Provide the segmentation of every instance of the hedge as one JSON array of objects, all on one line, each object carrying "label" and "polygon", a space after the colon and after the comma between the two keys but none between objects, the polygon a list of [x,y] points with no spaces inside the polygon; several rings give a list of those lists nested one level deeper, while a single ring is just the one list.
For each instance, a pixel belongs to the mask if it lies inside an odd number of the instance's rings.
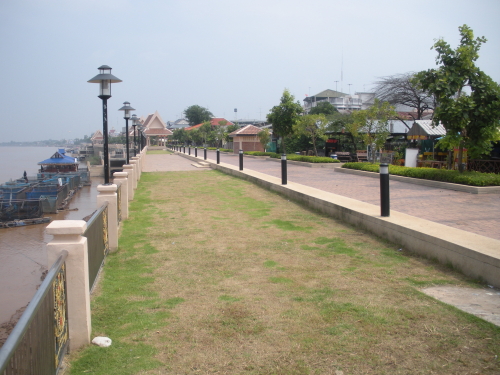
[{"label": "hedge", "polygon": [[[500,186],[500,175],[492,173],[484,173],[472,171],[466,171],[462,173],[456,170],[450,170],[431,168],[418,168],[389,165],[389,173],[395,175],[430,180],[453,183],[472,186]],[[350,163],[346,163],[341,167],[343,168],[353,169],[379,173],[379,164],[355,162]]]}]

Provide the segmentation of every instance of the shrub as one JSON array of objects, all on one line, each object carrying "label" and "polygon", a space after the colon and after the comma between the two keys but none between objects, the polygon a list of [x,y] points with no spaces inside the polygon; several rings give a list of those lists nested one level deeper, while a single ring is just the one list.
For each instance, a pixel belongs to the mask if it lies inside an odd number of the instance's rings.
[{"label": "shrub", "polygon": [[[469,171],[461,173],[455,170],[449,170],[430,168],[417,168],[389,165],[389,173],[395,175],[407,177],[424,179],[437,181],[453,183],[472,186],[500,186],[500,175],[491,173],[484,173],[472,171]],[[345,168],[354,169],[372,172],[379,172],[379,164],[353,162],[351,163],[346,163],[341,167]]]},{"label": "shrub", "polygon": [[[302,155],[290,154],[288,155],[287,156],[287,160],[298,161],[312,163],[340,163],[340,161],[336,159],[328,158],[330,157],[324,157],[308,156]],[[275,154],[270,157],[276,158],[281,158],[281,154]]]}]

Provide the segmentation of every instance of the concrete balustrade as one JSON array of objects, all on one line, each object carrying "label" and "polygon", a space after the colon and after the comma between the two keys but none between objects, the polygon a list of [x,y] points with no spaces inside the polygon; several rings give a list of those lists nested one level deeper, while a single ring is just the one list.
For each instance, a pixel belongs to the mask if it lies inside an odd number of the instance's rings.
[{"label": "concrete balustrade", "polygon": [[132,165],[134,172],[133,184],[133,189],[136,189],[137,187],[137,183],[138,169],[137,160],[130,160],[130,165]]},{"label": "concrete balustrade", "polygon": [[118,247],[118,224],[117,201],[117,184],[105,184],[103,185],[98,185],[97,189],[99,193],[97,197],[97,208],[99,208],[105,203],[103,202],[108,202],[108,233],[109,247],[110,251],[115,251]]},{"label": "concrete balustrade", "polygon": [[114,181],[118,186],[119,182],[121,185],[120,190],[121,188],[121,200],[119,203],[121,206],[121,215],[123,220],[127,219],[129,214],[128,199],[129,201],[128,194],[128,172],[115,172],[113,175]]},{"label": "concrete balustrade", "polygon": [[68,312],[69,344],[71,351],[76,350],[83,346],[90,344],[91,326],[90,294],[89,289],[89,275],[87,238],[82,236],[87,228],[87,223],[82,220],[57,220],[51,222],[46,228],[46,233],[54,237],[47,245],[47,255],[48,265],[52,265],[57,260],[63,250],[69,251],[66,261],[67,304]]}]

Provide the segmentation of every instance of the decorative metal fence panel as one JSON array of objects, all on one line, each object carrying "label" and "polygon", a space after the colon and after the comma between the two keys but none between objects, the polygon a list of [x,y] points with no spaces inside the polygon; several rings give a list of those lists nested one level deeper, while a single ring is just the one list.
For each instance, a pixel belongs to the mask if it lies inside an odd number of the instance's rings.
[{"label": "decorative metal fence panel", "polygon": [[101,208],[94,213],[87,223],[87,228],[83,236],[87,237],[88,245],[89,280],[89,290],[92,290],[95,284],[101,266],[109,250],[108,229],[108,203],[106,202]]},{"label": "decorative metal fence panel", "polygon": [[57,374],[61,362],[66,352],[68,340],[67,297],[65,263],[68,253],[65,249],[49,271],[45,279],[6,341],[0,351],[0,374],[6,375],[35,374]]}]

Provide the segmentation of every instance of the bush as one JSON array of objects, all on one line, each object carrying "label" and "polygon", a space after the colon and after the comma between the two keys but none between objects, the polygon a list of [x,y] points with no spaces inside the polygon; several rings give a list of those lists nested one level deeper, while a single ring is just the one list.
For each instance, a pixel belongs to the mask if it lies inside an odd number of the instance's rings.
[{"label": "bush", "polygon": [[278,155],[272,152],[253,151],[252,151],[248,151],[244,152],[245,155],[258,156],[267,156]]},{"label": "bush", "polygon": [[[469,171],[461,173],[455,170],[449,170],[430,168],[417,168],[389,165],[389,173],[395,175],[407,177],[424,179],[437,181],[453,183],[472,186],[500,186],[500,175],[492,173],[484,173],[472,171]],[[351,163],[346,163],[341,167],[346,168],[379,173],[379,164],[353,162]]]},{"label": "bush", "polygon": [[[336,159],[328,158],[330,157],[324,157],[308,156],[302,155],[291,154],[287,155],[287,160],[298,161],[302,162],[315,163],[340,163],[340,161]],[[270,157],[276,158],[281,158],[281,154],[275,154]]]}]

